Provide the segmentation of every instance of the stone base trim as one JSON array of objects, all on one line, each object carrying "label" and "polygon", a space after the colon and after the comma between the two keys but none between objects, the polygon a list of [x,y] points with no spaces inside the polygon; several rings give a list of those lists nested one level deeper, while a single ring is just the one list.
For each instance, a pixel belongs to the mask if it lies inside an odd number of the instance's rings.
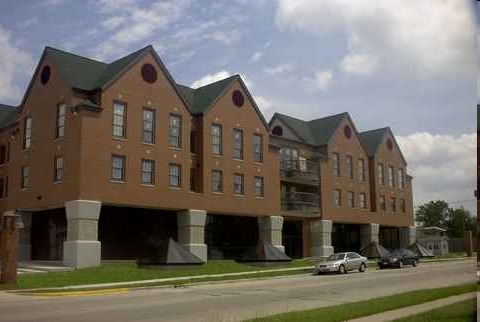
[{"label": "stone base trim", "polygon": [[72,267],[77,269],[95,266],[99,266],[101,263],[101,242],[97,241],[90,241],[77,240],[73,241],[68,241],[64,242],[63,259],[63,265],[65,266]]}]

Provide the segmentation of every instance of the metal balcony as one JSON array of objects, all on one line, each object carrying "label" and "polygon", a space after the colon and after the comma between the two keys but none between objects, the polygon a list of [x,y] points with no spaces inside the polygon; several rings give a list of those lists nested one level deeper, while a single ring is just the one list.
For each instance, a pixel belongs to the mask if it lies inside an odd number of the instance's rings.
[{"label": "metal balcony", "polygon": [[285,193],[282,193],[281,198],[282,210],[289,212],[294,212],[306,214],[318,214],[319,210],[319,196],[317,193],[297,192],[289,192]]},{"label": "metal balcony", "polygon": [[318,168],[319,166],[317,162],[309,160],[280,160],[280,174],[283,180],[303,184],[319,185],[319,173]]}]

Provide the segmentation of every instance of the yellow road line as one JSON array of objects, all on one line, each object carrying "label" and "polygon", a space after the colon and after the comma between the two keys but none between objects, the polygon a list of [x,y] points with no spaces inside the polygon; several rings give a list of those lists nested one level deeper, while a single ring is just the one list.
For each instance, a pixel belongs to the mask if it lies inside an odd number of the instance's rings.
[{"label": "yellow road line", "polygon": [[64,297],[73,296],[77,297],[80,296],[103,295],[112,294],[125,293],[129,291],[131,289],[127,288],[117,288],[115,289],[103,289],[99,290],[79,291],[74,291],[52,292],[47,292],[29,293],[25,293],[26,295],[44,297]]}]

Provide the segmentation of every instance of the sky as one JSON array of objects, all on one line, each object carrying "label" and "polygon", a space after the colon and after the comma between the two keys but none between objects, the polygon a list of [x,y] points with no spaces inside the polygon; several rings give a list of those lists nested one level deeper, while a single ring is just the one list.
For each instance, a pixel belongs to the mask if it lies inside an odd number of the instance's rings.
[{"label": "sky", "polygon": [[359,132],[390,125],[408,161],[408,171],[414,178],[414,205],[435,199],[447,200],[454,207],[464,206],[476,214],[473,192],[476,187],[476,103],[480,96],[480,85],[475,86],[477,68],[476,43],[480,36],[476,15],[480,12],[472,0],[356,0],[239,0],[221,1],[199,0],[41,0],[22,1],[0,0],[0,102],[15,105],[19,103],[43,49],[46,45],[109,62],[152,43],[177,83],[196,87],[237,73],[241,75],[268,120],[277,111],[307,120],[346,111],[350,113]]}]

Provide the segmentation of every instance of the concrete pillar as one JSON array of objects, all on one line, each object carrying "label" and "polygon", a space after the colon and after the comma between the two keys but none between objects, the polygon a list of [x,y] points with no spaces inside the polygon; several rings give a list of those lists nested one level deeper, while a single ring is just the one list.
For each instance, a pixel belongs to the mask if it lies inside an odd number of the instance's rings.
[{"label": "concrete pillar", "polygon": [[310,222],[310,229],[311,251],[311,257],[320,257],[325,258],[333,254],[334,250],[331,244],[332,225],[333,225],[331,220],[319,220]]},{"label": "concrete pillar", "polygon": [[23,225],[21,221],[21,217],[14,211],[5,211],[2,217],[2,233],[1,238],[2,240],[0,252],[0,260],[1,264],[0,273],[0,283],[10,285],[15,285],[17,276],[18,255],[19,235],[19,230],[23,229]]},{"label": "concrete pillar", "polygon": [[286,250],[282,243],[282,235],[283,223],[284,219],[280,216],[265,216],[263,217],[258,217],[259,236],[259,240],[268,242],[283,252]]},{"label": "concrete pillar", "polygon": [[193,254],[205,262],[206,262],[208,258],[207,247],[204,236],[205,232],[206,211],[202,210],[184,210],[178,212],[177,216],[178,232],[178,242],[184,246]]},{"label": "concrete pillar", "polygon": [[75,268],[81,268],[97,266],[101,265],[101,244],[98,240],[98,223],[101,207],[101,202],[88,200],[73,200],[65,203],[67,222],[67,241],[64,242],[63,257],[63,265]]},{"label": "concrete pillar", "polygon": [[28,212],[21,212],[21,218],[24,225],[24,229],[20,231],[19,243],[18,254],[18,261],[26,261],[31,260],[31,234],[32,218],[32,214]]},{"label": "concrete pillar", "polygon": [[408,227],[400,227],[399,230],[399,243],[400,248],[406,248],[413,244],[416,240],[416,227],[412,226]]},{"label": "concrete pillar", "polygon": [[360,236],[361,243],[361,247],[362,249],[366,246],[372,242],[380,243],[379,242],[379,224],[373,223],[369,223],[371,224],[365,224],[361,225]]}]

